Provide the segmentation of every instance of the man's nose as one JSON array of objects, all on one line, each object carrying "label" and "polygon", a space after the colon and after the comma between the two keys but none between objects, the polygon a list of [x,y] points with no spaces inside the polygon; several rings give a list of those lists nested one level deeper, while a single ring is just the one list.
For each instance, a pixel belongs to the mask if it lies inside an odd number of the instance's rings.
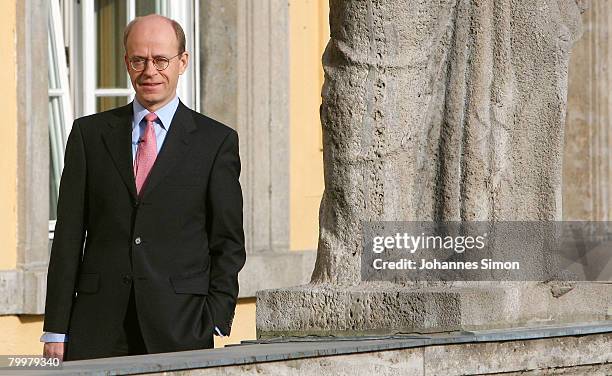
[{"label": "man's nose", "polygon": [[147,59],[145,62],[145,68],[143,72],[144,74],[148,76],[152,76],[154,75],[158,72],[152,59]]}]

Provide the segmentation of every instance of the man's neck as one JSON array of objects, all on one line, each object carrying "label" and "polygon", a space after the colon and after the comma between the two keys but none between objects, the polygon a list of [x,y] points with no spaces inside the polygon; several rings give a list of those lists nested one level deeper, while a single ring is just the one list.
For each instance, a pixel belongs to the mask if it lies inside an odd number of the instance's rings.
[{"label": "man's neck", "polygon": [[145,101],[140,98],[136,97],[135,98],[141,106],[148,110],[150,112],[154,112],[162,108],[176,98],[176,92],[175,94],[165,101],[163,102],[154,103],[152,104]]}]

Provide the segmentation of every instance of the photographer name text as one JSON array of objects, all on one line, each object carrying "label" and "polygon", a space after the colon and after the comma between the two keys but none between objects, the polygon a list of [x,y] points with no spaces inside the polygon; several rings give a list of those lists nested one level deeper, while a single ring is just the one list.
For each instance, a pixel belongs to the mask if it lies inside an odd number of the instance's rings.
[{"label": "photographer name text", "polygon": [[478,270],[520,270],[520,263],[516,261],[495,261],[491,259],[483,259],[479,262],[473,261],[440,261],[436,259],[421,259],[418,261],[406,259],[402,259],[395,261],[386,261],[378,258],[373,261],[372,267],[377,270]]}]

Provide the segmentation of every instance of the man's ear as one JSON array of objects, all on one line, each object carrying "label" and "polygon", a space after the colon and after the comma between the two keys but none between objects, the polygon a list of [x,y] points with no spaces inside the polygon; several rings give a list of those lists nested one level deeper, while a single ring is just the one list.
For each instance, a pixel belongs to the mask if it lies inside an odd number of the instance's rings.
[{"label": "man's ear", "polygon": [[184,73],[188,66],[189,58],[189,53],[187,52],[185,52],[180,56],[179,61],[179,75],[181,75]]},{"label": "man's ear", "polygon": [[127,51],[124,55],[124,61],[126,69],[127,72],[128,70],[128,73],[130,69],[129,60],[127,55]]}]

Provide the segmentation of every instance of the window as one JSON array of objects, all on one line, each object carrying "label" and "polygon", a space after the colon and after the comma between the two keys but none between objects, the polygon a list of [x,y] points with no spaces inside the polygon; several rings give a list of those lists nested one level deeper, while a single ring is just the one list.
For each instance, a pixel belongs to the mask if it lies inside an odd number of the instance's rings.
[{"label": "window", "polygon": [[63,167],[63,155],[69,129],[73,119],[65,54],[64,40],[59,3],[54,0],[49,3],[48,36],[48,47],[49,63],[48,67],[49,95],[49,127],[50,167],[49,181],[50,189],[50,219],[55,221],[60,178]]},{"label": "window", "polygon": [[[127,5],[127,0],[95,0],[94,5],[94,30],[95,42],[91,45],[95,48],[89,52],[95,59],[90,62],[95,80],[95,85],[93,89],[93,98],[89,99],[96,103],[86,112],[100,112],[127,104],[134,97],[129,84],[128,75],[124,67],[123,58],[124,53],[123,44],[123,29],[128,22]],[[88,82],[93,77],[88,77]]]},{"label": "window", "polygon": [[179,81],[178,94],[182,101],[193,109],[199,110],[199,80],[198,23],[199,5],[197,0],[176,1],[160,0],[96,0],[90,1],[54,0],[49,2],[49,91],[50,203],[50,239],[54,226],[60,178],[63,167],[64,148],[73,118],[95,113],[126,104],[133,99],[134,94],[123,61],[123,31],[126,24],[136,16],[158,13],[177,20],[184,28],[190,60],[188,68]]},{"label": "window", "polygon": [[81,89],[80,102],[74,104],[79,108],[78,115],[87,115],[126,104],[133,99],[133,93],[123,61],[123,30],[127,23],[137,16],[157,13],[177,20],[184,28],[191,60],[188,69],[179,81],[178,94],[184,103],[197,110],[199,102],[198,70],[193,68],[198,67],[198,20],[196,16],[199,10],[198,1],[188,1],[172,2],[165,0],[97,0],[79,3],[80,10],[76,12],[80,17],[78,38],[82,48],[80,52],[74,47],[72,52],[80,57],[80,69],[74,69],[75,75],[80,73],[80,82],[76,83]]}]

